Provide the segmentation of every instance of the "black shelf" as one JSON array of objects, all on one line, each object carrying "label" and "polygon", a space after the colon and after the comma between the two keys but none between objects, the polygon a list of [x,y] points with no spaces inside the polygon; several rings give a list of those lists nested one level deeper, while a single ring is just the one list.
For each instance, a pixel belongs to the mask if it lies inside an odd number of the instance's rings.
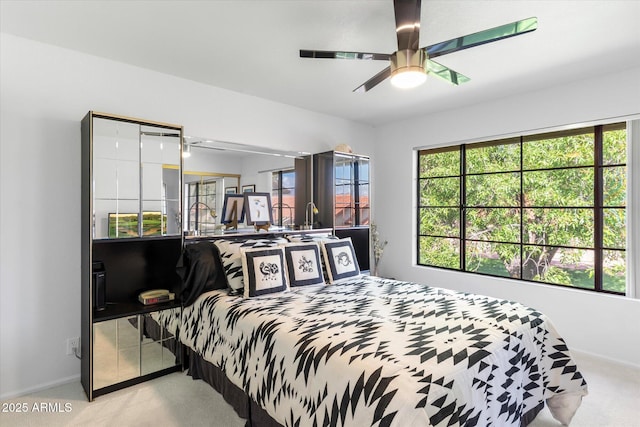
[{"label": "black shelf", "polygon": [[180,301],[175,300],[162,303],[146,305],[139,302],[126,302],[108,303],[104,310],[93,310],[93,323],[97,322],[141,314],[179,307],[181,306]]}]

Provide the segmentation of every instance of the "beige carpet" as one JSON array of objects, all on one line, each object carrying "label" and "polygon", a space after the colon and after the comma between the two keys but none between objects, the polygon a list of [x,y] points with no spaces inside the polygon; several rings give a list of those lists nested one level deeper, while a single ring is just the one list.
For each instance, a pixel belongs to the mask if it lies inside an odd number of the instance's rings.
[{"label": "beige carpet", "polygon": [[[148,426],[156,427],[175,426],[200,426],[227,427],[244,426],[244,421],[236,416],[232,408],[209,386],[202,381],[194,381],[183,373],[175,373],[100,397],[91,403],[87,402],[80,383],[73,383],[56,387],[40,392],[2,402],[0,409],[11,409],[9,405],[26,407],[27,413],[12,413],[0,412],[0,426]],[[640,427],[640,370],[576,352],[575,358],[589,385],[590,394],[584,400],[571,425],[579,427]],[[545,408],[530,426],[535,427],[560,426]],[[48,412],[34,412],[34,404],[36,409],[43,408]]]}]

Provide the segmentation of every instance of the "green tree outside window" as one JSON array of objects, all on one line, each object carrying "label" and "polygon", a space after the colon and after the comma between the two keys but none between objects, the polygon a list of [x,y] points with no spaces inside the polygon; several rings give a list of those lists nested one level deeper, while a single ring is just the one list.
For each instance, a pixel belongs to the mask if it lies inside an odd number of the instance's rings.
[{"label": "green tree outside window", "polygon": [[626,282],[626,129],[624,123],[608,125],[459,146],[420,151],[418,165],[418,264],[615,293],[624,293]]}]

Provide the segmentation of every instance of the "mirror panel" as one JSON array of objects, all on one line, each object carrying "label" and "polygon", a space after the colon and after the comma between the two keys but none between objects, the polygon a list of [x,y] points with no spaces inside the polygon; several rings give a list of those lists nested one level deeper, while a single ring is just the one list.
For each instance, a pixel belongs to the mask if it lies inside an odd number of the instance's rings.
[{"label": "mirror panel", "polygon": [[178,325],[171,320],[180,319],[180,308],[174,308],[151,313],[93,323],[93,362],[94,366],[93,389],[95,390],[127,380],[175,366],[180,363],[179,346],[174,334],[169,328],[174,328]]},{"label": "mirror panel", "polygon": [[221,231],[220,219],[224,202],[224,195],[228,193],[237,193],[239,188],[240,176],[220,176],[216,173],[185,171],[184,180],[185,208],[184,229],[188,235],[211,235]]},{"label": "mirror panel", "polygon": [[93,361],[94,367],[93,386],[94,390],[136,377],[140,375],[140,363],[139,333],[137,315],[129,317],[94,323],[93,344]]},{"label": "mirror panel", "polygon": [[[185,146],[190,155],[184,158],[184,191],[185,199],[183,207],[185,214],[183,225],[186,236],[197,236],[223,233],[225,227],[221,222],[225,194],[232,193],[240,194],[246,191],[265,192],[271,195],[273,226],[279,225],[294,228],[295,192],[295,181],[294,165],[295,159],[309,154],[302,152],[286,152],[267,148],[194,137],[185,137]],[[254,232],[254,225],[247,225],[246,218],[244,223],[238,225],[238,230],[233,232]],[[273,177],[284,170],[283,178],[279,181]]]},{"label": "mirror panel", "polygon": [[[130,123],[99,118],[93,118],[93,178],[94,238],[107,238],[113,233],[118,233],[120,222],[117,214],[123,212],[137,212],[139,208],[139,182],[138,125]],[[109,219],[110,215],[117,225],[109,231]]]},{"label": "mirror panel", "polygon": [[169,309],[158,313],[149,313],[142,316],[144,324],[145,332],[142,338],[141,345],[141,374],[144,375],[174,366],[180,361],[173,352],[179,350],[174,335],[166,328],[161,326],[155,319],[170,318],[177,309]]},{"label": "mirror panel", "polygon": [[93,121],[93,146],[92,168],[93,200],[93,235],[95,239],[169,235],[180,235],[180,199],[179,192],[181,133],[177,130],[160,126],[144,125],[119,120],[95,117]]},{"label": "mirror panel", "polygon": [[142,198],[143,236],[180,235],[181,231],[179,225],[179,187],[180,151],[181,136],[178,131],[152,126],[140,126],[140,150]]}]

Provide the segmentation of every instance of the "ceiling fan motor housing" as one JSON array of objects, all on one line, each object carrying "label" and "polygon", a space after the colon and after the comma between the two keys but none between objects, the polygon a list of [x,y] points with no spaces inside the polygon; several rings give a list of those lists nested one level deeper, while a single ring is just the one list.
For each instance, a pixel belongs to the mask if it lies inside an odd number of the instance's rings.
[{"label": "ceiling fan motor housing", "polygon": [[428,56],[423,49],[413,50],[408,49],[404,50],[400,50],[390,55],[391,71],[391,76],[399,72],[407,70],[427,72],[426,71]]}]

